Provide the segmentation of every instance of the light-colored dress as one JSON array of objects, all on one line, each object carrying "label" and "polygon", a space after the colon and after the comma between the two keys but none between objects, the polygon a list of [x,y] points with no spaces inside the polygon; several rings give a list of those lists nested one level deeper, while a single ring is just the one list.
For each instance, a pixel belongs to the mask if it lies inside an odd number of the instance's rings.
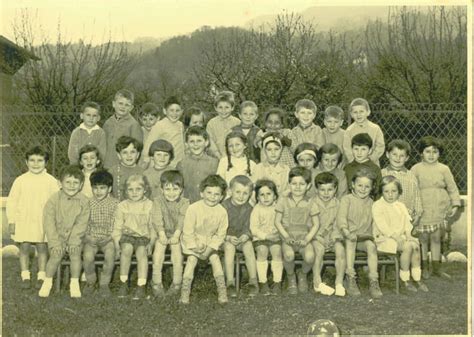
[{"label": "light-colored dress", "polygon": [[[226,155],[225,157],[221,158],[219,162],[217,170],[217,174],[221,176],[227,183],[228,185],[233,178],[238,175],[243,175],[247,176],[251,178],[256,168],[256,164],[253,160],[248,160],[245,156],[237,158],[235,157],[231,157],[232,168],[228,169],[228,159]],[[248,168],[250,168],[250,174],[248,174]]]},{"label": "light-colored dress", "polygon": [[44,170],[42,173],[38,174],[27,172],[16,178],[11,188],[6,207],[8,223],[15,223],[15,233],[11,238],[16,242],[37,242],[41,243],[46,242],[45,234],[43,226],[43,209],[48,200],[53,194],[59,190],[59,186],[58,181]]},{"label": "light-colored dress", "polygon": [[261,204],[257,204],[253,209],[251,214],[250,221],[250,230],[253,237],[253,241],[260,241],[267,240],[269,235],[278,234],[278,230],[275,226],[275,204],[269,206],[265,206]]},{"label": "light-colored dress", "polygon": [[257,164],[255,170],[252,174],[252,178],[254,182],[256,182],[261,179],[267,179],[273,181],[277,187],[277,191],[279,195],[284,195],[284,193],[288,191],[288,179],[290,168],[286,165],[278,163],[274,166],[266,162]]}]

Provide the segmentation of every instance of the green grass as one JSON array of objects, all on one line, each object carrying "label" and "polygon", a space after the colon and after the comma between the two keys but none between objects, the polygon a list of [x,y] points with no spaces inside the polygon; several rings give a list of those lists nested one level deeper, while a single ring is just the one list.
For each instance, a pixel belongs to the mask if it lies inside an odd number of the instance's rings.
[{"label": "green grass", "polygon": [[[176,299],[159,302],[151,300],[137,301],[112,297],[107,299],[92,297],[76,300],[70,299],[67,289],[60,294],[53,294],[47,299],[40,299],[34,290],[22,291],[19,287],[19,266],[16,258],[3,258],[3,307],[2,324],[4,336],[47,336],[64,334],[90,336],[131,335],[161,335],[165,336],[180,335],[305,335],[309,324],[318,319],[329,319],[335,322],[342,334],[467,334],[467,266],[459,264],[445,264],[447,270],[454,277],[452,281],[434,279],[426,280],[431,292],[411,294],[403,293],[396,295],[394,289],[393,272],[388,272],[386,281],[381,285],[385,296],[379,300],[371,300],[368,294],[366,277],[362,274],[361,281],[362,296],[358,298],[342,298],[317,296],[312,293],[294,296],[286,295],[265,297],[261,296],[251,299],[244,297],[234,300],[224,306],[217,304],[217,297],[210,269],[200,270],[191,293],[191,304],[187,306],[180,305]],[[331,285],[334,279],[333,269],[327,269],[325,276]],[[170,277],[167,271],[165,281]]]}]

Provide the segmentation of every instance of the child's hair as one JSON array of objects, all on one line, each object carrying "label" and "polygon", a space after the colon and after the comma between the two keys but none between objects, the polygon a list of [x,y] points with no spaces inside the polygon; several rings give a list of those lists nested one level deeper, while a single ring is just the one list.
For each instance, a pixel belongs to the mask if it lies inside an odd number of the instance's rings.
[{"label": "child's hair", "polygon": [[338,181],[337,177],[333,174],[329,172],[322,172],[317,175],[314,179],[314,186],[318,189],[320,185],[329,184],[333,184],[334,188],[336,188],[337,190],[338,185]]},{"label": "child's hair", "polygon": [[150,145],[148,156],[153,157],[155,152],[165,152],[169,154],[170,158],[170,163],[174,158],[174,149],[171,143],[163,139],[159,139],[155,141]]},{"label": "child's hair", "polygon": [[241,103],[240,108],[240,112],[245,108],[250,107],[254,109],[257,115],[258,113],[258,107],[256,103],[252,101],[245,101]]},{"label": "child's hair", "polygon": [[203,124],[206,125],[206,114],[198,107],[194,106],[185,110],[184,115],[184,121],[183,123],[186,128],[189,127],[191,120],[192,116],[195,115],[195,116],[202,115],[203,117]]},{"label": "child's hair", "polygon": [[330,154],[328,155],[338,154],[338,160],[337,164],[338,166],[341,162],[343,158],[342,153],[338,146],[332,143],[326,143],[318,150],[317,155],[317,156],[321,162],[324,153],[325,154]]},{"label": "child's hair", "polygon": [[106,170],[102,169],[96,171],[91,174],[89,179],[92,187],[95,186],[101,185],[105,185],[109,187],[113,187],[113,177],[111,173]]},{"label": "child's hair", "polygon": [[352,100],[349,106],[349,112],[351,112],[353,108],[353,107],[358,106],[363,106],[366,110],[370,112],[370,107],[368,101],[363,98],[357,98]]},{"label": "child's hair", "polygon": [[79,165],[81,168],[82,169],[83,168],[80,162],[83,154],[91,152],[94,152],[96,155],[99,161],[97,167],[97,168],[101,167],[102,163],[99,151],[97,147],[93,145],[89,144],[87,144],[80,148],[79,153],[79,158],[78,156],[79,161]]},{"label": "child's hair", "polygon": [[330,118],[330,117],[338,119],[343,120],[344,116],[344,111],[340,107],[335,105],[331,105],[326,108],[324,112],[324,117],[326,118]]},{"label": "child's hair", "polygon": [[262,148],[265,149],[268,144],[273,143],[278,145],[282,148],[283,146],[281,136],[278,132],[269,132],[265,134],[265,135],[262,139]]},{"label": "child's hair", "polygon": [[233,92],[229,91],[223,91],[219,93],[218,93],[214,99],[214,104],[215,108],[220,102],[225,102],[229,103],[233,108],[235,104],[235,96]]},{"label": "child's hair", "polygon": [[356,178],[360,178],[364,177],[370,179],[372,182],[372,189],[374,188],[376,177],[374,173],[370,170],[365,168],[361,168],[357,170],[352,178],[351,182],[354,183],[358,179]]},{"label": "child's hair", "polygon": [[315,168],[318,162],[318,157],[317,152],[318,154],[318,149],[316,145],[312,143],[300,143],[296,148],[294,154],[294,159],[297,164],[298,162],[298,158],[302,155],[307,154],[311,155],[315,157],[315,161],[314,166]]},{"label": "child's hair", "polygon": [[185,141],[187,142],[190,136],[202,136],[205,140],[209,140],[209,136],[205,128],[204,127],[196,126],[192,126],[185,130]]},{"label": "child's hair", "polygon": [[231,180],[229,184],[229,188],[231,188],[236,184],[240,184],[244,186],[249,187],[252,192],[253,188],[253,183],[250,178],[244,175],[238,175],[231,179]]},{"label": "child's hair", "polygon": [[258,196],[260,189],[264,187],[268,187],[274,194],[275,195],[275,199],[278,199],[278,193],[276,185],[272,180],[265,179],[261,179],[257,181],[255,185],[255,193],[257,201],[258,201]]},{"label": "child's hair", "polygon": [[403,192],[403,189],[401,184],[399,180],[395,177],[391,175],[387,175],[382,178],[379,188],[379,195],[382,195],[383,188],[387,185],[394,182],[397,187],[400,196]]},{"label": "child's hair", "polygon": [[310,170],[303,167],[298,166],[292,168],[289,173],[289,177],[288,181],[291,182],[291,180],[295,177],[303,177],[307,184],[310,184],[311,182],[311,172]]},{"label": "child's hair", "polygon": [[92,108],[96,110],[100,113],[100,105],[97,103],[92,101],[88,101],[83,104],[81,109],[81,113],[84,113],[86,108]]},{"label": "child's hair", "polygon": [[[231,156],[229,151],[228,146],[230,139],[235,138],[240,138],[244,145],[248,144],[247,143],[247,138],[242,132],[238,131],[232,131],[226,136],[225,143],[226,153],[228,161],[228,165],[227,170],[228,172],[233,166],[231,160]],[[250,159],[248,155],[248,148],[245,148],[244,153],[246,157],[247,161],[247,167],[246,171],[248,175],[251,175],[250,163]]]},{"label": "child's hair", "polygon": [[351,140],[351,147],[358,146],[368,146],[370,150],[372,148],[373,144],[372,138],[370,137],[368,133],[362,133],[355,135]]},{"label": "child's hair", "polygon": [[141,106],[141,108],[139,112],[139,117],[142,117],[147,115],[151,115],[157,117],[157,118],[160,117],[160,111],[159,107],[155,104],[151,102],[147,102]]},{"label": "child's hair", "polygon": [[81,169],[78,165],[69,165],[65,167],[64,167],[60,175],[60,181],[63,181],[63,179],[69,176],[73,177],[77,179],[82,183],[83,183],[85,178],[84,174]]},{"label": "child's hair", "polygon": [[315,113],[317,112],[317,107],[315,103],[312,100],[308,99],[300,99],[302,100],[298,100],[295,105],[295,110],[298,111],[303,108],[305,108],[311,110]]},{"label": "child's hair", "polygon": [[148,198],[149,198],[151,194],[151,190],[149,182],[146,176],[139,174],[133,174],[127,178],[124,185],[123,184],[124,191],[124,195],[128,196],[126,192],[130,183],[135,182],[139,182],[143,187],[145,191],[144,195]]},{"label": "child's hair", "polygon": [[131,143],[135,147],[138,153],[141,153],[143,146],[141,142],[136,139],[132,137],[126,136],[122,136],[117,140],[116,147],[116,152],[119,153],[124,149],[128,147]]},{"label": "child's hair", "polygon": [[203,181],[202,180],[199,186],[201,192],[202,192],[208,187],[218,187],[220,188],[223,195],[225,194],[227,188],[227,184],[226,182],[220,175],[214,174],[215,175],[211,175],[207,176]]},{"label": "child's hair", "polygon": [[48,162],[49,158],[49,153],[40,146],[35,146],[26,151],[25,155],[25,159],[28,160],[30,156],[35,155],[42,156],[44,159],[46,164]]},{"label": "child's hair", "polygon": [[168,184],[179,186],[180,188],[184,188],[184,179],[182,174],[177,170],[170,170],[163,172],[163,173],[160,178],[160,183],[161,187],[163,187]]},{"label": "child's hair", "polygon": [[284,110],[280,108],[274,107],[272,108],[270,108],[266,113],[264,117],[264,123],[266,122],[270,115],[277,115],[279,116],[283,127],[287,126],[286,125],[286,114]]},{"label": "child's hair", "polygon": [[176,96],[171,96],[167,98],[164,103],[164,108],[166,109],[170,106],[174,104],[181,106],[181,104],[179,100]]},{"label": "child's hair", "polygon": [[409,143],[404,140],[400,139],[395,139],[388,143],[386,152],[390,152],[395,148],[396,148],[400,150],[404,150],[406,152],[407,156],[409,156],[411,151],[411,147]]},{"label": "child's hair", "polygon": [[437,149],[438,149],[440,155],[442,155],[444,151],[444,148],[442,143],[441,140],[435,137],[431,136],[426,136],[421,138],[419,142],[418,150],[421,154],[423,152],[425,148],[432,146]]},{"label": "child's hair", "polygon": [[114,100],[115,100],[119,97],[122,97],[132,102],[133,104],[134,100],[134,94],[130,91],[126,89],[120,89],[122,90],[118,90],[114,96]]}]

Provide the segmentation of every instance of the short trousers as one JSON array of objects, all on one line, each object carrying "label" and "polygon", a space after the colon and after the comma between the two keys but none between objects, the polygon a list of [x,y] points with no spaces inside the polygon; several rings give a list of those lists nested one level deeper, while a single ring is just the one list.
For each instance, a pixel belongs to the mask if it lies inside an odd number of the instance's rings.
[{"label": "short trousers", "polygon": [[86,235],[84,239],[84,243],[95,248],[101,249],[107,245],[108,243],[112,241],[112,237],[111,236],[103,238],[100,238],[94,237],[90,235]]},{"label": "short trousers", "polygon": [[123,243],[128,243],[132,245],[135,251],[138,247],[142,246],[146,246],[150,243],[150,239],[146,237],[136,237],[128,235],[122,235],[121,239],[120,240],[120,245],[125,244]]},{"label": "short trousers", "polygon": [[253,241],[253,244],[254,248],[264,245],[265,246],[270,247],[274,245],[281,245],[281,240],[276,241],[266,240],[256,240],[258,241]]},{"label": "short trousers", "polygon": [[439,229],[440,225],[438,224],[434,224],[430,225],[419,225],[415,227],[416,231],[420,234],[424,233],[429,234],[433,233],[437,230]]}]

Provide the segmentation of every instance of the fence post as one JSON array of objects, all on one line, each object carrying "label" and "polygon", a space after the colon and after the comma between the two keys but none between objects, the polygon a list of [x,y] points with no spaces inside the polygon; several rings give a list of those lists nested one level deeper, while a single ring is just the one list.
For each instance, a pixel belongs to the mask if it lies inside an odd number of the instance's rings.
[{"label": "fence post", "polygon": [[56,136],[55,134],[52,138],[52,175],[55,176],[56,174]]}]

